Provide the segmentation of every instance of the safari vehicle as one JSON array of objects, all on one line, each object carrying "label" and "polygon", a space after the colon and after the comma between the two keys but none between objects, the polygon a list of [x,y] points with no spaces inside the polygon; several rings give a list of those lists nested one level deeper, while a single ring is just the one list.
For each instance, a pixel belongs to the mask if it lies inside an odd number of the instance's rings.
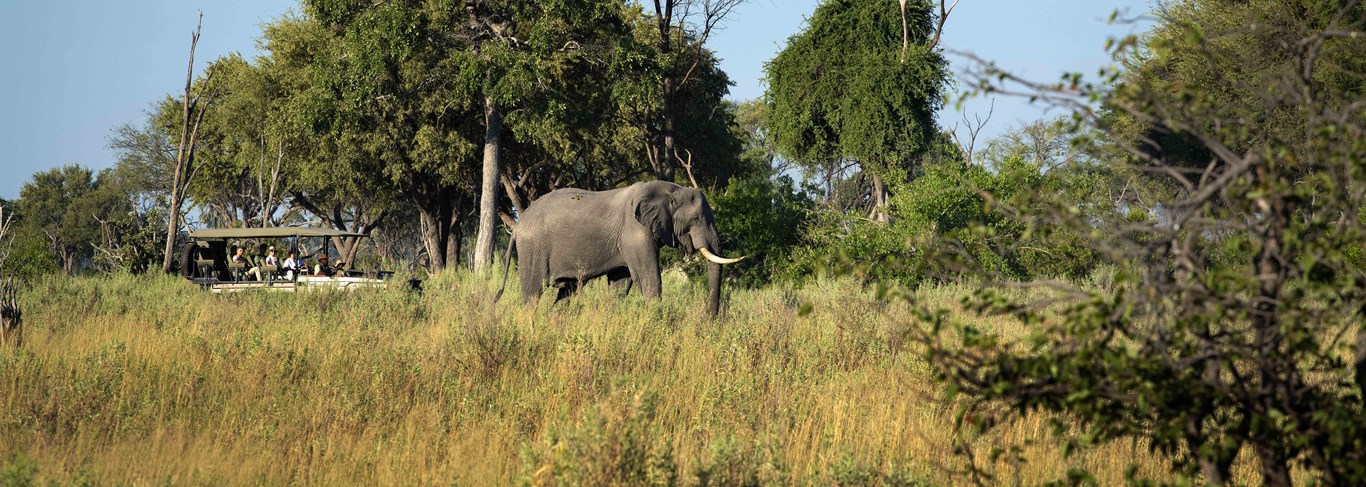
[{"label": "safari vehicle", "polygon": [[[316,253],[317,257],[327,256],[332,237],[367,237],[366,235],[322,228],[290,227],[272,228],[227,228],[198,230],[188,233],[189,241],[180,247],[179,260],[182,276],[204,288],[216,292],[262,289],[291,292],[301,288],[316,287],[329,287],[347,289],[388,285],[394,272],[376,270],[370,271],[356,270],[341,262],[336,263],[337,269],[333,275],[312,275],[312,266],[301,266],[301,273],[287,273],[275,266],[260,264],[260,280],[249,280],[247,271],[252,266],[232,263],[229,244],[233,242],[268,240],[288,241],[287,248],[300,249],[300,243],[309,243],[307,239],[322,239],[321,244],[307,246],[319,249]],[[316,263],[316,258],[304,256],[307,263]],[[283,263],[284,255],[278,255],[279,260]]]}]

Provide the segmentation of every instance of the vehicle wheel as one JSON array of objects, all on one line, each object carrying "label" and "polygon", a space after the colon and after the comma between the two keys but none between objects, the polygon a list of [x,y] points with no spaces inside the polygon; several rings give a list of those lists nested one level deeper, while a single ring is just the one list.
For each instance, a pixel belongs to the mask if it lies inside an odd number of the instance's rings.
[{"label": "vehicle wheel", "polygon": [[198,273],[197,260],[198,246],[194,243],[187,243],[182,246],[180,254],[180,270],[183,277],[190,279],[196,278]]}]

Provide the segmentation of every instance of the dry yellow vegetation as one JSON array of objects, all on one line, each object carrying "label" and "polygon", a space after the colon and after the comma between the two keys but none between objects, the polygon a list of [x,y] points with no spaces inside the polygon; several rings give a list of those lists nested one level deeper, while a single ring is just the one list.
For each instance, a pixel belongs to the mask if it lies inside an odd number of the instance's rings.
[{"label": "dry yellow vegetation", "polygon": [[[819,280],[800,289],[733,290],[723,319],[706,320],[703,292],[672,279],[661,302],[618,296],[604,286],[593,286],[571,301],[529,310],[512,299],[491,303],[493,283],[454,271],[428,281],[421,295],[401,291],[208,294],[174,278],[121,276],[43,279],[21,295],[26,317],[24,347],[0,349],[0,461],[7,481],[133,484],[459,484],[463,485],[752,484],[955,484],[965,458],[953,452],[953,411],[916,351],[903,342],[903,328],[915,324],[906,303],[882,304],[849,280]],[[1042,415],[1030,415],[975,440],[978,462],[994,444],[1024,443],[1023,462],[994,464],[1000,482],[1034,484],[1061,478],[1070,467],[1089,469],[1106,485],[1122,482],[1124,469],[1136,463],[1142,475],[1166,479],[1165,464],[1136,443],[1114,444],[1064,458]],[[920,291],[921,303],[952,309],[964,288],[944,287]],[[1008,326],[980,318],[982,328]]]}]

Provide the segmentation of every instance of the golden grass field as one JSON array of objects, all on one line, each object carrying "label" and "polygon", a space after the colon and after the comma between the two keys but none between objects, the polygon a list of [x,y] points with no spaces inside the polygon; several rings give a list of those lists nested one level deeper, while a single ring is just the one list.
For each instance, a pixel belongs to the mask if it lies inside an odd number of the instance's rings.
[{"label": "golden grass field", "polygon": [[[526,308],[516,298],[490,301],[497,282],[454,271],[429,280],[420,296],[399,289],[338,292],[208,294],[170,276],[53,277],[30,285],[20,297],[25,314],[23,347],[0,349],[0,483],[112,484],[539,485],[959,484],[964,457],[953,453],[953,413],[916,350],[903,343],[903,327],[916,326],[907,303],[882,304],[849,280],[820,280],[797,289],[731,290],[724,318],[707,320],[702,288],[669,276],[663,301],[650,302],[596,285],[566,303]],[[1030,415],[976,440],[979,461],[993,444],[1026,443],[1023,464],[997,463],[998,483],[1036,484],[1060,478],[1072,467],[1088,468],[1104,486],[1123,482],[1124,468],[1137,463],[1140,475],[1167,479],[1166,464],[1132,441],[1065,457],[1041,415]],[[965,288],[950,286],[919,291],[919,303],[952,309]],[[965,316],[1009,335],[1011,325]]]}]

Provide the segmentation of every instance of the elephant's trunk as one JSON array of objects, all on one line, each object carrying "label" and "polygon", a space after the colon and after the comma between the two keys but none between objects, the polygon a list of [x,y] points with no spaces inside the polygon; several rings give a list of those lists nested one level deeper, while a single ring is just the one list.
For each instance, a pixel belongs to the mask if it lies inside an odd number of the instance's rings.
[{"label": "elephant's trunk", "polygon": [[[710,316],[715,317],[719,315],[721,288],[721,280],[720,276],[721,266],[717,259],[708,258],[706,263],[709,289],[708,308]],[[713,227],[705,229],[697,247],[700,253],[704,255],[719,256],[721,252],[719,236]]]},{"label": "elephant's trunk", "polygon": [[713,262],[707,262],[707,269],[709,292],[709,315],[715,317],[719,315],[720,297],[720,264]]}]

